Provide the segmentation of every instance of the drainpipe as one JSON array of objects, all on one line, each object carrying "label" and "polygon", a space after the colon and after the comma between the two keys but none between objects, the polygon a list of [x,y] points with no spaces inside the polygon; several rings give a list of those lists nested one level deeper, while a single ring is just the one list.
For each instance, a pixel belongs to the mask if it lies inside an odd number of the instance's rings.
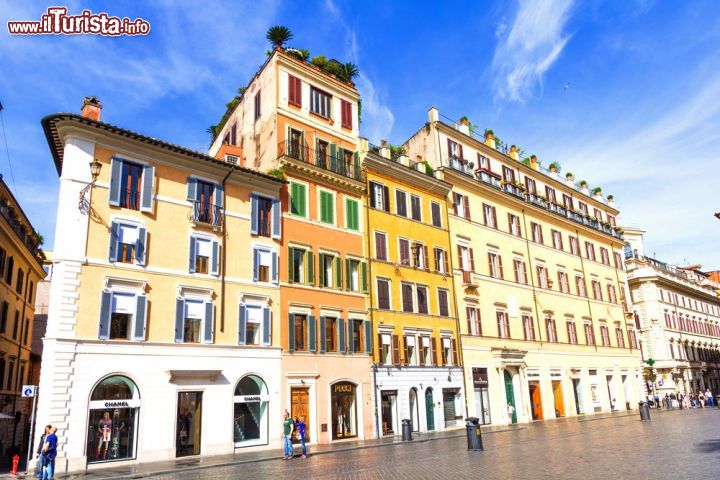
[{"label": "drainpipe", "polygon": [[226,231],[226,217],[227,201],[226,182],[235,170],[232,166],[231,168],[222,180],[223,194],[222,225],[221,229],[222,237],[222,256],[221,254],[222,264],[220,274],[221,287],[220,302],[220,331],[224,333],[225,319],[225,296],[226,284],[225,275],[227,253],[226,244],[227,240]]}]

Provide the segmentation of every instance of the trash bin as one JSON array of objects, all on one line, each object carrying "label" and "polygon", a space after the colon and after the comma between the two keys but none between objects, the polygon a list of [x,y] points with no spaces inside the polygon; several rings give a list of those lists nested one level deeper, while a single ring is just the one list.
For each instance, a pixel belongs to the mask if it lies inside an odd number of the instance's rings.
[{"label": "trash bin", "polygon": [[641,421],[650,421],[650,415],[649,406],[647,402],[639,402],[639,409]]},{"label": "trash bin", "polygon": [[412,439],[412,423],[410,419],[402,419],[402,441],[411,441]]},{"label": "trash bin", "polygon": [[484,450],[482,442],[481,432],[479,424],[479,419],[476,417],[468,417],[466,420],[466,428],[468,448],[469,451],[480,451]]}]

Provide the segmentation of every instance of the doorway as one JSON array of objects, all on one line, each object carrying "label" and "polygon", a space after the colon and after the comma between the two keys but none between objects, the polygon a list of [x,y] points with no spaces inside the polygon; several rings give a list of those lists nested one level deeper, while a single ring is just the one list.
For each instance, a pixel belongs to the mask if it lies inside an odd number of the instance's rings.
[{"label": "doorway", "polygon": [[509,419],[512,424],[517,424],[517,415],[515,399],[514,394],[514,389],[511,374],[506,370],[504,370],[504,375],[506,395],[508,405],[506,407],[508,414]]},{"label": "doorway", "polygon": [[411,388],[409,392],[409,399],[410,417],[411,421],[412,431],[416,432],[419,431],[419,411],[418,406],[417,391],[415,388]]},{"label": "doorway", "polygon": [[201,452],[201,430],[202,408],[202,392],[178,392],[178,399],[177,422],[176,435],[176,456],[179,457],[191,455],[199,455]]},{"label": "doorway", "polygon": [[574,398],[576,408],[576,412],[578,415],[585,414],[582,406],[582,399],[583,399],[581,383],[580,379],[572,379]]},{"label": "doorway", "polygon": [[543,412],[541,392],[539,381],[529,381],[529,389],[532,407],[531,411],[533,420],[543,420]]},{"label": "doorway", "polygon": [[435,430],[434,419],[434,407],[433,392],[432,388],[427,388],[425,392],[425,402],[426,418],[427,430],[430,431]]},{"label": "doorway", "polygon": [[[305,442],[311,442],[311,424],[309,404],[309,387],[291,387],[291,418],[294,420],[300,417],[304,417],[306,426],[305,435]],[[292,442],[298,442],[300,441],[294,438]]]},{"label": "doorway", "polygon": [[554,400],[555,414],[556,418],[565,417],[565,411],[564,400],[561,381],[559,380],[552,380],[552,385]]},{"label": "doorway", "polygon": [[623,387],[625,399],[625,405],[627,411],[631,410],[631,389],[627,374],[622,376],[621,376]]},{"label": "doorway", "polygon": [[472,368],[474,391],[475,411],[482,425],[489,424],[491,423],[490,412],[490,404],[488,386],[487,368]]},{"label": "doorway", "polygon": [[381,406],[382,428],[382,432],[383,436],[396,434],[397,430],[397,415],[396,411],[397,405],[397,390],[391,391],[381,391]]}]

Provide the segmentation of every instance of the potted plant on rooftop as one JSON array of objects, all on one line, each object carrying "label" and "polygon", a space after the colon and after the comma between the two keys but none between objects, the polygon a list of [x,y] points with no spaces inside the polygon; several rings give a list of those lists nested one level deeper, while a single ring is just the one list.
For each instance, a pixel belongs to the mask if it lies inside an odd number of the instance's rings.
[{"label": "potted plant on rooftop", "polygon": [[271,44],[275,48],[283,49],[286,43],[293,38],[293,35],[289,28],[281,25],[273,26],[268,29],[266,34],[266,38]]},{"label": "potted plant on rooftop", "polygon": [[566,184],[571,187],[575,186],[574,185],[574,176],[571,172],[567,172],[565,176],[566,178]]},{"label": "potted plant on rooftop", "polygon": [[539,163],[537,158],[534,154],[530,156],[530,167],[535,170],[539,170]]},{"label": "potted plant on rooftop", "polygon": [[519,154],[518,149],[516,145],[511,145],[509,153],[509,156],[515,160],[519,160]]},{"label": "potted plant on rooftop", "polygon": [[589,194],[588,185],[587,181],[583,180],[581,180],[579,184],[581,191],[586,194]]},{"label": "potted plant on rooftop", "polygon": [[599,200],[603,199],[602,198],[602,188],[600,187],[594,187],[591,191],[593,197]]},{"label": "potted plant on rooftop", "polygon": [[496,142],[494,132],[492,129],[486,129],[484,132],[485,144],[492,148],[496,148]]},{"label": "potted plant on rooftop", "polygon": [[549,166],[549,172],[554,175],[557,176],[557,175],[561,170],[561,165],[557,162],[552,162]]}]

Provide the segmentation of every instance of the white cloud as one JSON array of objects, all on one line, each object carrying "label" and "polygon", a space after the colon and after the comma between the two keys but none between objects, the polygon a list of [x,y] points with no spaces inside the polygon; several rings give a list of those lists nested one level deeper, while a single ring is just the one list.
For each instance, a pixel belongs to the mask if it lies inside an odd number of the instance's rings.
[{"label": "white cloud", "polygon": [[571,36],[565,30],[574,0],[546,0],[540,1],[520,0],[520,5],[509,32],[505,35],[507,28],[503,20],[495,31],[499,38],[492,62],[492,70],[494,74],[494,91],[498,98],[521,102],[528,98],[537,84],[542,85],[543,76],[557,59]]}]

